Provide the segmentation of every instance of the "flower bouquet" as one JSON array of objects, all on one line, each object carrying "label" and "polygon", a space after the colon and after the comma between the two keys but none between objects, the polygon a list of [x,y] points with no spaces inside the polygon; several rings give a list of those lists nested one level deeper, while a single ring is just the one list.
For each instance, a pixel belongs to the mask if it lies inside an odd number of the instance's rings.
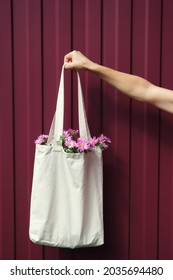
[{"label": "flower bouquet", "polygon": [[[79,132],[78,130],[68,129],[69,130],[64,130],[61,136],[60,137],[59,141],[61,141],[64,151],[68,153],[87,153],[91,151],[95,148],[98,147],[102,150],[106,150],[111,142],[111,140],[110,139],[102,134],[98,137],[95,137],[95,136],[89,140],[89,141],[79,137]],[[35,140],[35,144],[46,145],[49,136],[44,134],[42,134]]]}]

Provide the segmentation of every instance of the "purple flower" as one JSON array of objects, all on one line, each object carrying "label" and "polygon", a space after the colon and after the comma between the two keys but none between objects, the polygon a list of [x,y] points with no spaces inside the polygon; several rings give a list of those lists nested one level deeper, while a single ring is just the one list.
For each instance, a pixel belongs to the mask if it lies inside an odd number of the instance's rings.
[{"label": "purple flower", "polygon": [[98,138],[97,138],[94,136],[90,141],[90,145],[93,149],[98,143]]},{"label": "purple flower", "polygon": [[[92,148],[98,147],[102,150],[107,149],[111,140],[107,137],[102,134],[97,139],[95,136],[89,141],[79,137],[79,131],[77,130],[70,129],[66,130],[63,130],[63,132],[61,136],[60,137],[61,142],[64,149],[67,153],[83,153],[81,152],[87,153],[87,152],[92,150]],[[35,140],[35,144],[44,145],[46,145],[49,135],[42,134]]]},{"label": "purple flower", "polygon": [[102,148],[107,149],[108,147],[108,146],[105,142],[101,142]]},{"label": "purple flower", "polygon": [[100,142],[104,142],[111,143],[111,140],[107,137],[102,134],[101,135],[98,139]]},{"label": "purple flower", "polygon": [[72,140],[71,136],[70,138],[69,136],[68,138],[65,142],[65,146],[69,148],[70,149],[76,148],[77,144],[76,141]]},{"label": "purple flower", "polygon": [[65,141],[68,137],[72,137],[74,141],[75,140],[78,138],[78,132],[80,131],[77,130],[69,129],[66,131],[64,130],[62,135],[64,138]]},{"label": "purple flower", "polygon": [[33,142],[36,144],[42,144],[43,143],[42,139],[37,139]]},{"label": "purple flower", "polygon": [[78,150],[81,152],[88,151],[90,149],[90,145],[89,141],[86,140],[81,138],[78,138],[77,143]]},{"label": "purple flower", "polygon": [[71,141],[72,141],[72,137],[70,136],[69,136],[65,139],[65,143],[67,143]]},{"label": "purple flower", "polygon": [[68,129],[68,132],[73,135],[76,135],[77,136],[79,132],[78,130]]},{"label": "purple flower", "polygon": [[69,131],[67,130],[68,131],[63,130],[63,134],[61,135],[63,135],[65,139],[69,137],[70,135]]},{"label": "purple flower", "polygon": [[107,137],[102,134],[101,135],[98,139],[98,147],[99,145],[102,150],[103,150],[108,148],[109,144],[110,142],[111,144],[111,140]]},{"label": "purple flower", "polygon": [[49,136],[47,135],[43,134],[39,136],[34,142],[36,144],[38,144],[43,145],[47,143],[47,140]]}]

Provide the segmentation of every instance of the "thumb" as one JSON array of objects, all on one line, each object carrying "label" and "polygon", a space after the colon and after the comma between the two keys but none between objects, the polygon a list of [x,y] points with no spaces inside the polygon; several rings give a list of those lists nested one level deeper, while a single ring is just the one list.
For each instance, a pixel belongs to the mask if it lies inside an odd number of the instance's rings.
[{"label": "thumb", "polygon": [[64,68],[67,69],[72,69],[73,67],[73,63],[69,62],[65,62],[64,64]]}]

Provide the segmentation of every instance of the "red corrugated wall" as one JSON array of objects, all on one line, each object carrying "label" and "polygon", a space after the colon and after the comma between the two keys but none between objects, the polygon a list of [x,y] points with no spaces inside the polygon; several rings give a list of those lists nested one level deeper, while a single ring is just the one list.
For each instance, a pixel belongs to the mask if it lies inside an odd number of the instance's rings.
[{"label": "red corrugated wall", "polygon": [[[118,92],[92,74],[81,71],[83,89],[89,124],[92,135],[97,135],[103,132],[112,139],[111,147],[104,154],[104,208],[105,244],[98,248],[77,249],[71,250],[39,246],[32,243],[29,239],[28,232],[30,199],[34,154],[34,139],[42,132],[47,133],[54,113],[61,67],[64,55],[72,49],[80,50],[93,60],[118,70],[139,75],[158,85],[173,89],[173,0],[167,0],[41,0],[0,0],[0,147],[0,259],[163,259],[173,259],[173,116],[149,105],[132,100]],[[77,128],[77,103],[76,82],[75,78],[70,71],[66,71],[66,89],[65,128]]]}]

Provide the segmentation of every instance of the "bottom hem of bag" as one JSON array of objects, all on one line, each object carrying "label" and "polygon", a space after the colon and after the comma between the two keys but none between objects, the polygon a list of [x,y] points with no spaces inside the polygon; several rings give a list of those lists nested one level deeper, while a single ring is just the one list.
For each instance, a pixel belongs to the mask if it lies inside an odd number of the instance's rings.
[{"label": "bottom hem of bag", "polygon": [[83,244],[73,245],[75,246],[70,245],[66,244],[68,245],[65,245],[61,243],[57,243],[57,244],[49,242],[49,241],[42,240],[36,241],[30,236],[30,240],[34,243],[38,245],[41,245],[55,247],[64,248],[75,249],[79,248],[94,247],[98,247],[104,245],[104,241],[102,241],[95,243]]}]

